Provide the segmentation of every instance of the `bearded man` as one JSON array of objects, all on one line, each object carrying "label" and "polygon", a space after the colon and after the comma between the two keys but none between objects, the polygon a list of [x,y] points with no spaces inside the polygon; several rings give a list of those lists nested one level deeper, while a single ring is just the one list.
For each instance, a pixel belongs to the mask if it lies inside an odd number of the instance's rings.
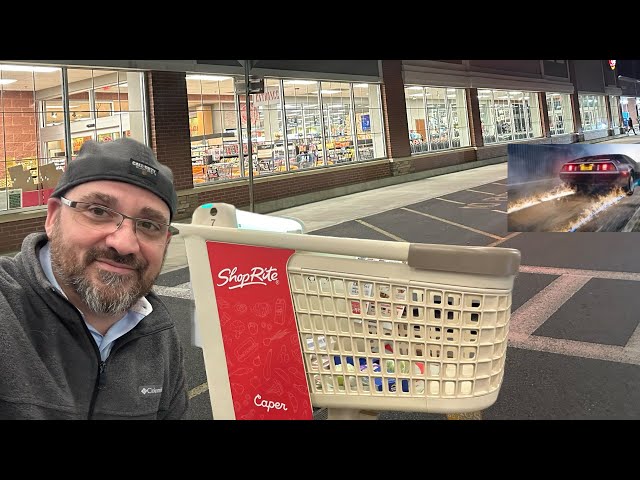
[{"label": "bearded man", "polygon": [[47,203],[46,233],[32,233],[25,237],[20,252],[14,257],[0,257],[0,419],[185,419],[188,404],[183,346],[166,307],[151,289],[161,270],[171,237],[177,231],[170,224],[178,205],[171,169],[159,163],[150,147],[131,139],[123,138],[109,143],[85,142],[76,158],[70,162]]}]

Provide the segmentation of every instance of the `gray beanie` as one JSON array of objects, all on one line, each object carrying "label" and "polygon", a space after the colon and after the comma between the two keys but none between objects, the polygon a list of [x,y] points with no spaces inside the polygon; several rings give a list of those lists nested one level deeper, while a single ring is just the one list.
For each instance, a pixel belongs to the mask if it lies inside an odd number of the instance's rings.
[{"label": "gray beanie", "polygon": [[173,182],[173,174],[169,167],[158,162],[153,151],[145,145],[132,139],[125,137],[114,141],[101,143],[91,140],[85,142],[82,146],[76,159],[69,162],[51,197],[60,197],[71,188],[84,183],[100,180],[110,180],[124,182],[146,189],[161,198],[169,207],[171,220],[175,214],[177,207],[177,195]]}]

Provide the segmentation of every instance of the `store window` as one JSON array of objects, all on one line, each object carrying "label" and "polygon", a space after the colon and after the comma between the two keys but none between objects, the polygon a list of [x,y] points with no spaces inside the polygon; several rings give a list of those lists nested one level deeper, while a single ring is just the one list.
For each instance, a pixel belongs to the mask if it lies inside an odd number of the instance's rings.
[{"label": "store window", "polygon": [[409,86],[404,89],[407,108],[407,118],[409,129],[409,139],[412,153],[422,153],[431,151],[461,147],[470,145],[470,138],[465,93],[465,89],[415,86]]},{"label": "store window", "polygon": [[605,99],[604,95],[579,95],[579,105],[582,122],[583,131],[589,131],[607,129],[608,125],[606,112]]},{"label": "store window", "polygon": [[[191,142],[192,168],[194,185],[221,179],[240,178],[241,174],[240,144],[236,98],[234,91],[234,81],[232,77],[213,75],[194,75],[186,75],[189,112],[189,119]],[[255,122],[256,115],[252,115],[252,122]],[[246,120],[246,110],[244,115]]]},{"label": "store window", "polygon": [[620,97],[611,95],[609,96],[611,115],[611,128],[620,128],[620,113],[621,115]]},{"label": "store window", "polygon": [[539,96],[537,92],[478,89],[479,106],[484,144],[499,143],[538,137],[542,137],[541,116],[539,102]]},{"label": "store window", "polygon": [[571,107],[570,95],[562,93],[546,93],[546,98],[548,111],[550,130],[551,135],[557,135],[569,133],[572,133],[574,125]]},{"label": "store window", "polygon": [[[248,176],[249,170],[247,121],[250,116],[252,162],[254,175],[264,175],[312,168],[352,161],[385,158],[385,148],[379,85],[373,84],[338,82],[321,82],[317,80],[265,78],[264,92],[250,95],[249,116],[244,94],[234,94],[234,78],[211,75],[187,75],[187,86],[189,102],[194,183],[204,183]],[[206,121],[211,114],[214,120]]]},{"label": "store window", "polygon": [[109,141],[124,135],[133,137],[145,143],[147,137],[144,110],[143,73],[84,69],[67,69],[68,91],[63,91],[62,84],[63,69],[58,67],[31,66],[2,64],[0,68],[0,212],[45,205],[67,163],[65,140],[66,136],[64,99],[69,103],[68,115],[72,145],[72,160],[86,140]]}]

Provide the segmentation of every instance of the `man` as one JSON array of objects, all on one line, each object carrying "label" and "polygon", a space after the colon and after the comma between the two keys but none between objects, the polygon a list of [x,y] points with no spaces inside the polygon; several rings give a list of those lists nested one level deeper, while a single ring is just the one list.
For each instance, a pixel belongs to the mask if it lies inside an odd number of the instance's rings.
[{"label": "man", "polygon": [[85,142],[76,159],[70,162],[47,204],[46,233],[31,233],[24,239],[21,250],[14,258],[0,257],[0,419],[179,419],[185,417],[188,405],[182,347],[174,324],[166,307],[151,289],[161,269],[174,228],[169,225],[177,209],[177,197],[170,169],[158,162],[150,148],[128,137],[108,143]]}]

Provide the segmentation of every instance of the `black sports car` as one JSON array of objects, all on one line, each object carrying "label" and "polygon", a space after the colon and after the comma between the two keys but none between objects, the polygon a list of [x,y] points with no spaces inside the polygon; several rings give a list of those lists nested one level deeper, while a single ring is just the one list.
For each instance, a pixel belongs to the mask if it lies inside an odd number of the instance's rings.
[{"label": "black sports car", "polygon": [[621,187],[628,195],[632,195],[635,189],[636,183],[640,177],[640,169],[635,161],[629,156],[622,154],[604,154],[583,157],[569,161],[563,165],[559,173],[560,179],[568,186],[576,189],[580,192],[585,192],[600,187],[614,188]]}]

